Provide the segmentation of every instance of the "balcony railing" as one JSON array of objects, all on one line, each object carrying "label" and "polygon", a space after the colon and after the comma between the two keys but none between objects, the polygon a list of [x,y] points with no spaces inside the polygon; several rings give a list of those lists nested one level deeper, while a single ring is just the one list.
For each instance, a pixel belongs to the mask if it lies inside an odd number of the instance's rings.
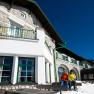
[{"label": "balcony railing", "polygon": [[29,30],[17,28],[4,27],[0,26],[0,36],[9,37],[19,38],[28,39],[34,39],[32,40],[36,39],[36,32],[33,30]]}]

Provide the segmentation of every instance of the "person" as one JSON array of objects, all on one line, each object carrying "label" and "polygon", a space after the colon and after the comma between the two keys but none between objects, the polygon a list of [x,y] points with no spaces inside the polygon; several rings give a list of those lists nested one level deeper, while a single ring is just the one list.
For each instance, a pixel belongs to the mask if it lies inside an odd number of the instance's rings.
[{"label": "person", "polygon": [[61,86],[63,90],[67,90],[68,88],[68,73],[64,71],[61,76]]},{"label": "person", "polygon": [[68,74],[69,85],[69,89],[70,91],[72,86],[73,86],[75,91],[76,89],[76,84],[75,79],[76,81],[76,76],[74,72],[75,71],[70,71],[69,76]]}]

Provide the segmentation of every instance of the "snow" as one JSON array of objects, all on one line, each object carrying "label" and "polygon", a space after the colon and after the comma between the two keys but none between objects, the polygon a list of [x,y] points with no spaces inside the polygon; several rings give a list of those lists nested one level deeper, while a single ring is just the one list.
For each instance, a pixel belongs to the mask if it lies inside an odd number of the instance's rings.
[{"label": "snow", "polygon": [[[62,94],[94,94],[94,84],[88,83],[82,83],[82,86],[77,87],[77,91],[72,91],[74,90],[70,91],[62,91]],[[60,93],[61,92],[57,93],[60,94]]]}]

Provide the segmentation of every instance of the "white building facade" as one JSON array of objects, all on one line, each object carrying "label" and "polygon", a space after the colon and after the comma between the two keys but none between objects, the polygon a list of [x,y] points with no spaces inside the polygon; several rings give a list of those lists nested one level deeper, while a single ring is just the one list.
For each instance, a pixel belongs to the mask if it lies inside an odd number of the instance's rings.
[{"label": "white building facade", "polygon": [[[48,31],[42,26],[40,21],[37,19],[35,14],[27,8],[23,7],[24,6],[19,6],[19,1],[23,1],[24,0],[21,0],[14,2],[14,4],[10,5],[9,2],[3,2],[3,0],[1,0],[0,3],[0,83],[10,83],[14,84],[19,83],[33,83],[44,84],[51,83],[55,81],[54,68],[53,50],[55,47],[55,39],[50,36]],[[33,4],[34,6],[38,8],[34,3]],[[26,0],[24,1],[26,2],[28,1]],[[16,2],[18,5],[15,4]],[[31,3],[33,2],[28,2]],[[32,9],[32,6],[31,7]]]}]

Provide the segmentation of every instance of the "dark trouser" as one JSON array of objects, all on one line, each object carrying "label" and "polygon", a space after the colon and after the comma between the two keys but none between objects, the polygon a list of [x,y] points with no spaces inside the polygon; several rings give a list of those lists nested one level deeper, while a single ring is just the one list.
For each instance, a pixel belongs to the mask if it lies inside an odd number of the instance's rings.
[{"label": "dark trouser", "polygon": [[71,90],[72,85],[73,86],[75,91],[76,87],[76,82],[74,81],[69,81],[69,89]]},{"label": "dark trouser", "polygon": [[68,88],[68,81],[66,81],[62,80],[61,82],[61,86],[63,90],[64,89],[67,90]]}]

